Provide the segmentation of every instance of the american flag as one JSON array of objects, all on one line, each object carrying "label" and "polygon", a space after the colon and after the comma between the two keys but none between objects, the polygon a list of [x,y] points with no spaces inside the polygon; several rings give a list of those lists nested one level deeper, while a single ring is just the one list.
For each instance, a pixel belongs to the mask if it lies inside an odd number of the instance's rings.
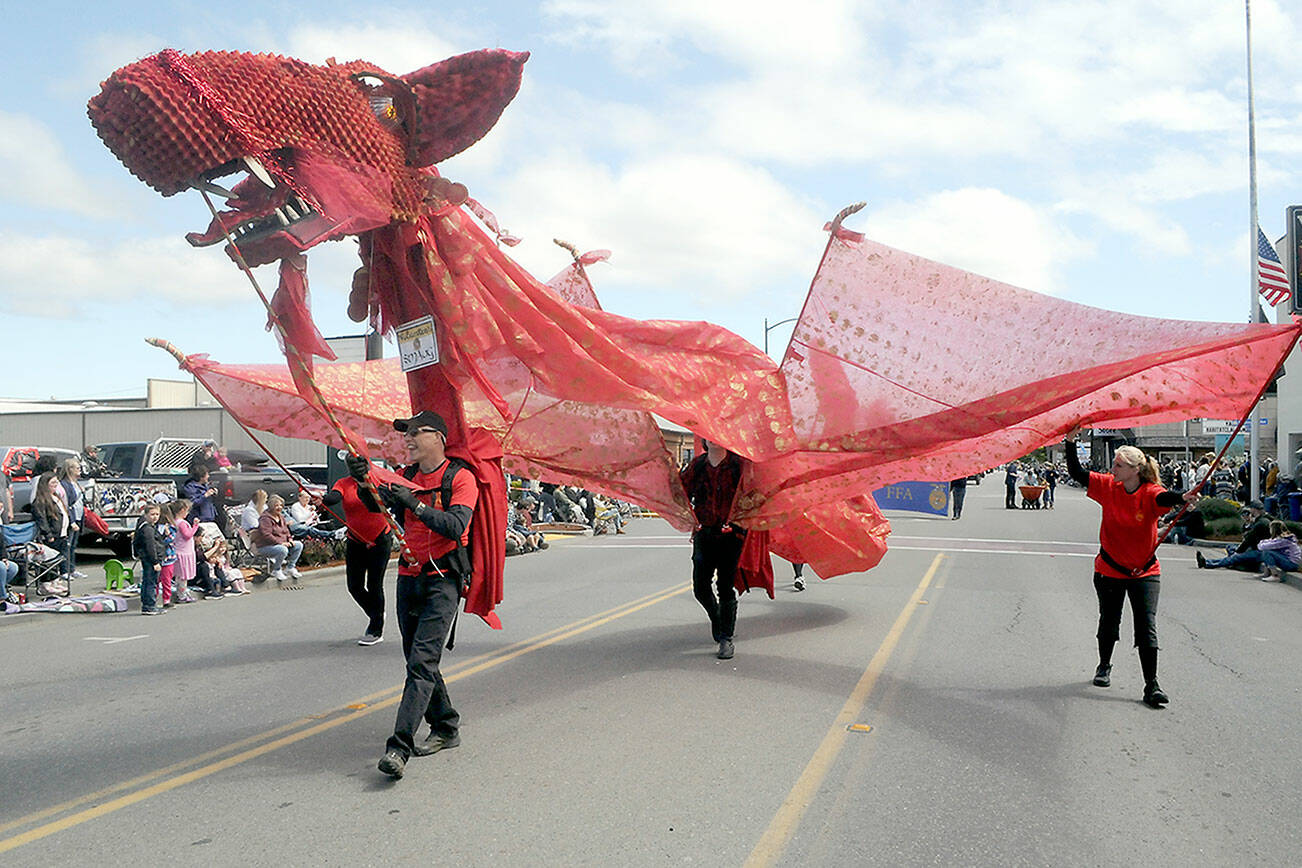
[{"label": "american flag", "polygon": [[1258,225],[1258,255],[1259,291],[1269,305],[1274,306],[1290,296],[1288,276],[1274,247]]}]

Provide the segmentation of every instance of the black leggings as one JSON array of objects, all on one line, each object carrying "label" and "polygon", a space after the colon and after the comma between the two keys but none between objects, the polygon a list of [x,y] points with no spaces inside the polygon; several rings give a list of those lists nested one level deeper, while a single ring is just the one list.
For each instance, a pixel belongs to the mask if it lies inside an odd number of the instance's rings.
[{"label": "black leggings", "polygon": [[1155,621],[1160,589],[1160,575],[1128,579],[1111,578],[1094,573],[1094,582],[1098,598],[1100,614],[1097,636],[1100,664],[1110,664],[1114,646],[1118,640],[1122,610],[1125,597],[1129,596],[1134,623],[1135,643],[1137,647],[1145,683],[1156,682],[1158,648]]},{"label": "black leggings", "polygon": [[345,552],[346,584],[349,593],[366,614],[369,620],[367,631],[370,635],[382,636],[385,617],[385,601],[383,589],[383,580],[389,562],[392,540],[388,532],[379,536],[372,546],[348,536]]}]

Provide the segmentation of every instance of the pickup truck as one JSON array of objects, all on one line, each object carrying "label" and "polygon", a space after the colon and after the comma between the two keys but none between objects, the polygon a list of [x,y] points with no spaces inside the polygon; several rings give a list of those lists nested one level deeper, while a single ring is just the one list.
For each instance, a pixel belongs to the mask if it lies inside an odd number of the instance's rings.
[{"label": "pickup truck", "polygon": [[[202,439],[160,438],[153,441],[138,441],[98,444],[100,455],[114,481],[131,480],[171,480],[179,491],[188,476],[190,465],[208,441]],[[245,453],[246,460],[231,466],[211,471],[209,481],[211,486],[217,490],[219,503],[224,506],[240,505],[247,501],[257,489],[266,490],[269,495],[280,494],[289,504],[295,500],[301,486],[320,494],[324,487],[310,485],[297,475],[288,475],[277,467],[268,467],[266,457]]]},{"label": "pickup truck", "polygon": [[[146,504],[160,497],[175,498],[179,487],[175,481],[162,479],[120,479],[105,477],[98,479],[83,477],[80,482],[85,505],[99,515],[109,527],[109,533],[102,536],[83,526],[82,541],[93,543],[102,540],[120,557],[130,557],[132,535]],[[10,476],[15,513],[21,514],[29,511],[32,494],[34,469],[38,458],[54,458],[59,464],[66,458],[79,456],[75,451],[51,447],[21,446],[17,447],[0,447],[0,456],[4,471]]]}]

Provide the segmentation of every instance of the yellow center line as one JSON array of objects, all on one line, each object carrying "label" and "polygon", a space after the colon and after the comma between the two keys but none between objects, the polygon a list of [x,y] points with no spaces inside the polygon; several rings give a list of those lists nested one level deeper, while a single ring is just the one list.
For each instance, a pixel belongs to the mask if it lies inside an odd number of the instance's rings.
[{"label": "yellow center line", "polygon": [[765,832],[744,864],[746,868],[760,868],[774,864],[786,848],[843,745],[848,733],[847,727],[859,717],[880,675],[945,556],[938,553],[876,652],[797,781],[774,816]]},{"label": "yellow center line", "polygon": [[[396,704],[400,701],[402,686],[398,685],[375,693],[327,713],[339,715],[317,723],[320,715],[295,721],[118,784],[11,821],[0,827],[0,833],[64,812],[115,793],[133,789],[151,781],[164,778],[156,783],[0,841],[0,854],[182,786]],[[463,661],[444,680],[448,683],[485,671],[531,652],[539,650],[686,592],[691,585],[683,584],[667,588],[543,633],[530,639]],[[180,774],[174,774],[184,768],[228,753],[233,750],[240,752]],[[280,735],[305,724],[313,724],[286,735]]]}]

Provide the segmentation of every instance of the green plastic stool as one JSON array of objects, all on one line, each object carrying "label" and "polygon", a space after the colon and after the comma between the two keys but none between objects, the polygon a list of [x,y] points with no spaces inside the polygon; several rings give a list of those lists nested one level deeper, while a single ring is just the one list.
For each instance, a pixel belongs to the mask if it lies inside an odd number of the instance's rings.
[{"label": "green plastic stool", "polygon": [[106,582],[105,591],[124,591],[134,582],[133,571],[123,565],[121,561],[114,559],[110,559],[104,563]]}]

